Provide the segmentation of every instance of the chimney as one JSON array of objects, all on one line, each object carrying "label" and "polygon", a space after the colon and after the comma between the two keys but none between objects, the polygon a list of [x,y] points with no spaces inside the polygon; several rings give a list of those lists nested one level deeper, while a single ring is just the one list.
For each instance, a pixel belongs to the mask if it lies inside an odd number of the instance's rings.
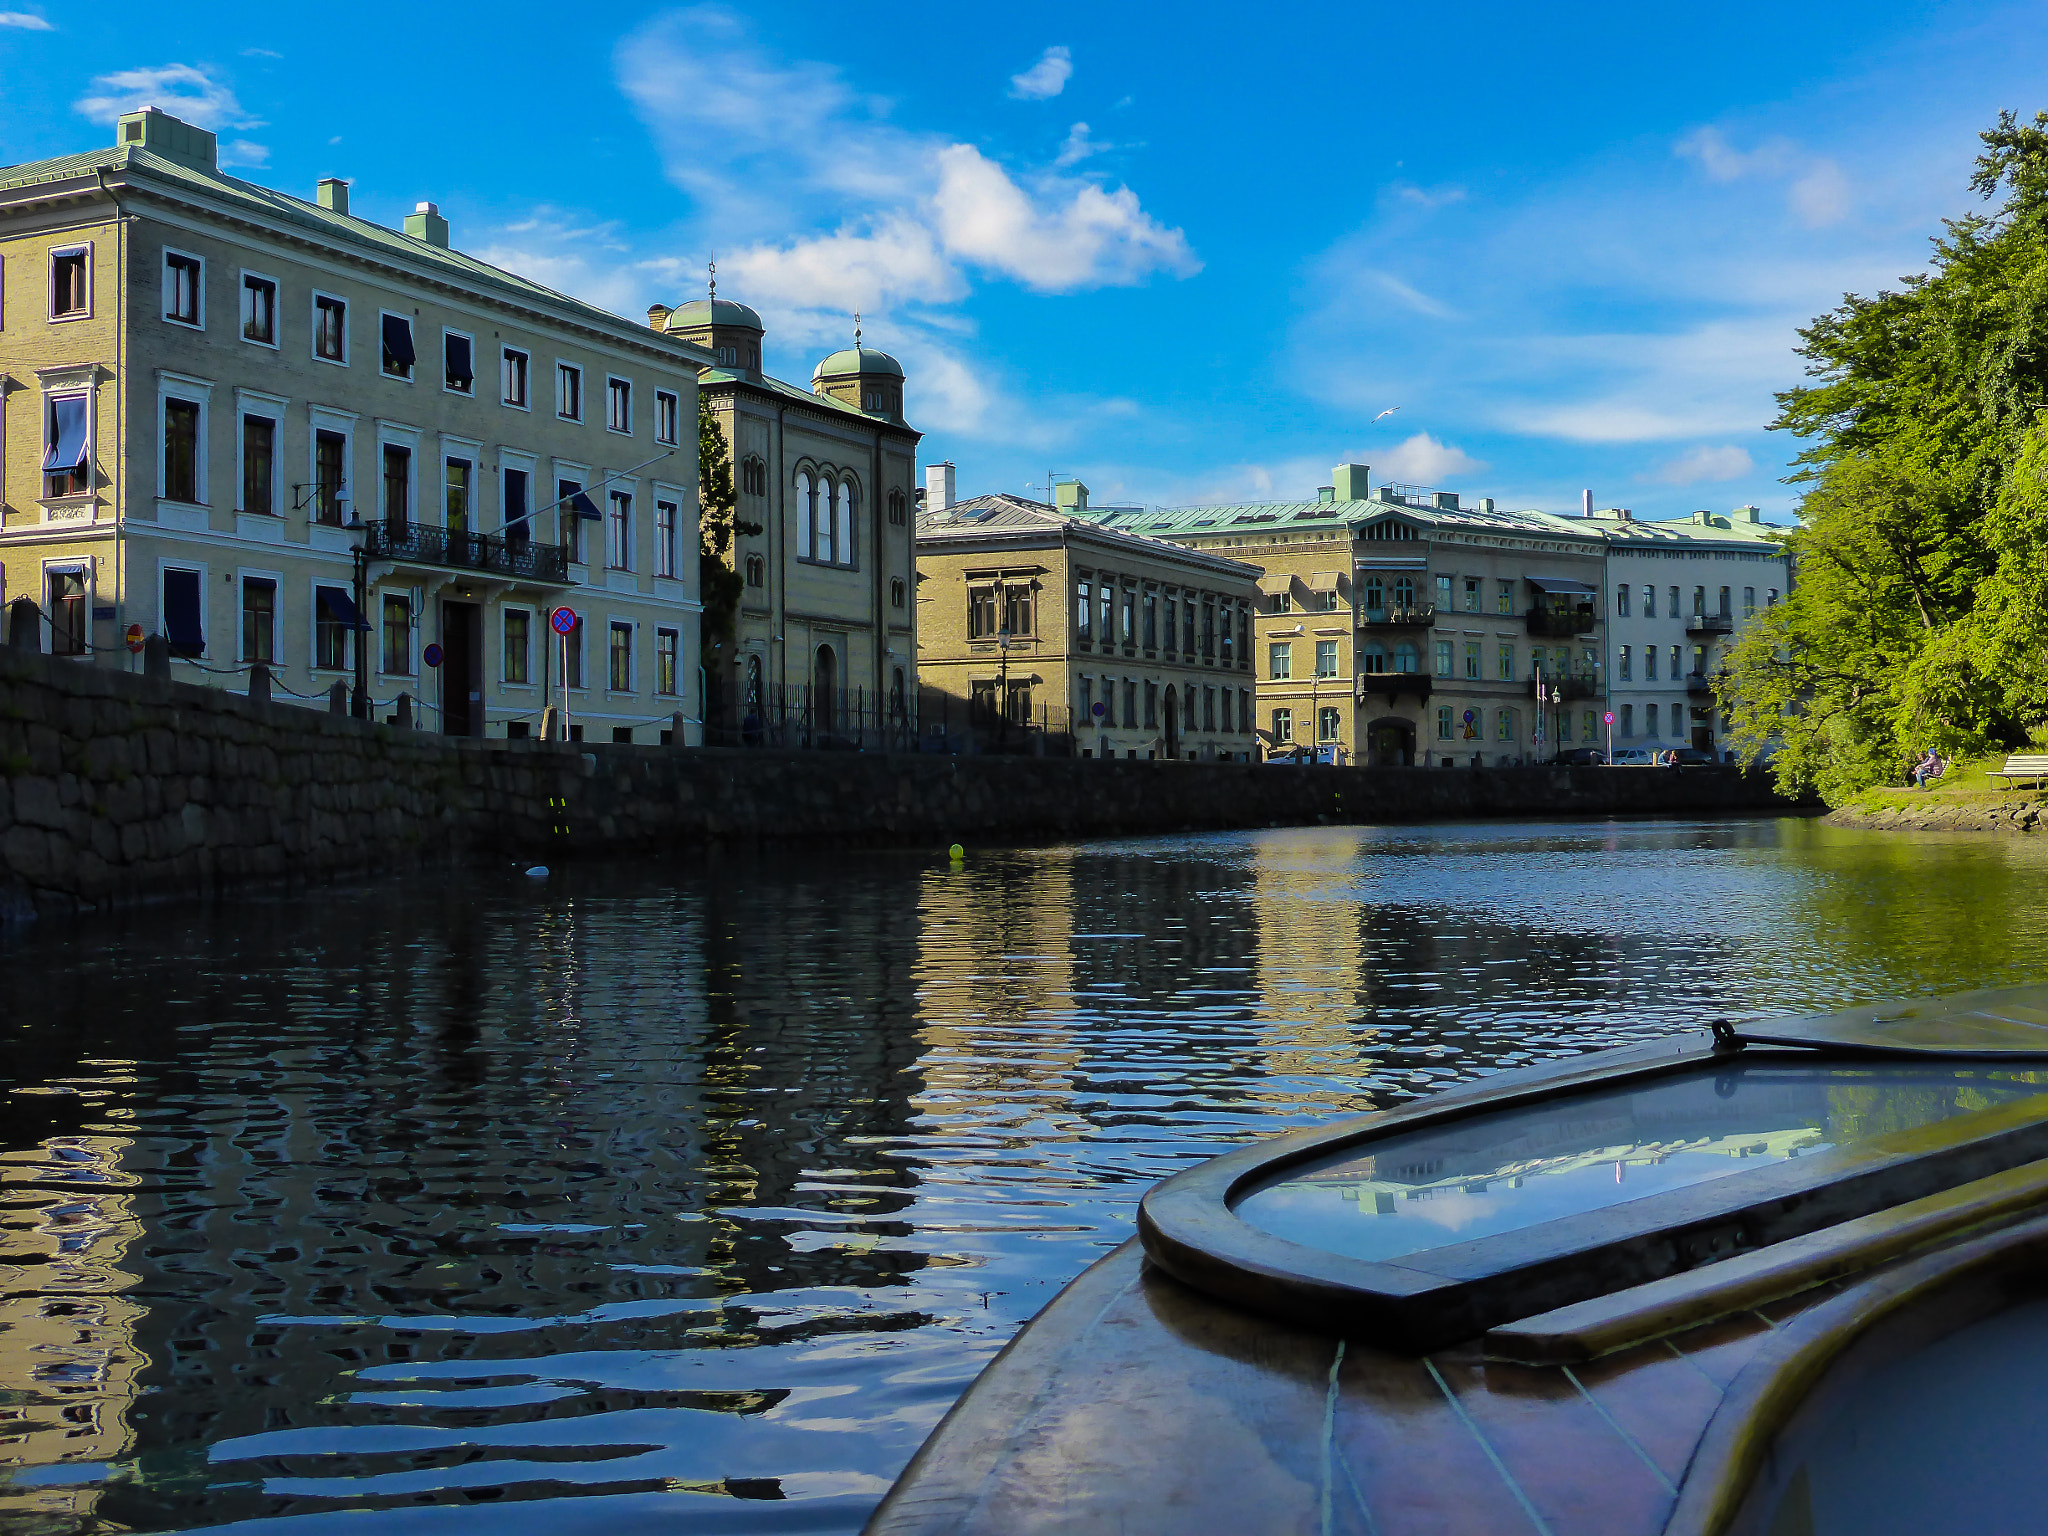
[{"label": "chimney", "polygon": [[666,331],[668,319],[674,312],[671,307],[657,303],[649,306],[647,316],[649,326],[656,331]]},{"label": "chimney", "polygon": [[423,201],[416,204],[416,211],[404,219],[404,232],[410,236],[443,249],[449,247],[449,223],[440,215],[436,203]]},{"label": "chimney", "polygon": [[1478,508],[1482,513],[1491,514],[1495,512],[1495,502],[1493,498],[1487,497],[1479,499]]},{"label": "chimney", "polygon": [[1361,464],[1342,464],[1333,468],[1334,494],[1335,500],[1342,502],[1363,501],[1369,498],[1369,467]]},{"label": "chimney", "polygon": [[174,117],[153,106],[120,115],[116,124],[116,143],[120,146],[145,149],[160,156],[199,169],[211,171],[217,169],[217,139],[214,133]]},{"label": "chimney", "polygon": [[1337,500],[1336,488],[1332,486],[1323,486],[1318,488],[1318,505],[1331,505]]},{"label": "chimney", "polygon": [[325,178],[318,183],[317,201],[320,206],[345,216],[349,211],[349,181],[337,178]]},{"label": "chimney", "polygon": [[925,501],[926,511],[934,513],[950,509],[956,500],[956,466],[949,460],[927,466]]},{"label": "chimney", "polygon": [[1056,507],[1067,512],[1085,512],[1088,507],[1089,488],[1078,480],[1070,480],[1056,485],[1054,493]]},{"label": "chimney", "polygon": [[1592,500],[1590,488],[1582,490],[1582,516],[1589,519],[1593,516]]},{"label": "chimney", "polygon": [[1754,505],[1746,505],[1736,508],[1732,521],[1755,524],[1761,522],[1760,509]]}]

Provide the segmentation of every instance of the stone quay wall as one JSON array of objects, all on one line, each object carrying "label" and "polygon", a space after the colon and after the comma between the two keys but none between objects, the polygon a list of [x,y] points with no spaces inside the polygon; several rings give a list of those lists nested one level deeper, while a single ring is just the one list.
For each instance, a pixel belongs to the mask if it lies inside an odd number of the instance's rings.
[{"label": "stone quay wall", "polygon": [[309,880],[485,856],[554,861],[581,855],[662,853],[737,841],[937,847],[1275,825],[1547,816],[1751,813],[1787,808],[1762,778],[1723,770],[1575,769],[1403,770],[829,752],[809,753],[460,740],[12,649],[0,649],[0,917],[190,896],[236,882]]}]

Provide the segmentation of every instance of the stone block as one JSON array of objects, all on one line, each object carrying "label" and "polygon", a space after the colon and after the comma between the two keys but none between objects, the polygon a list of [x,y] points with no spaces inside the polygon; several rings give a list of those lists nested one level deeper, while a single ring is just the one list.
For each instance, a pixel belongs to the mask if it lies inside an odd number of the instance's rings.
[{"label": "stone block", "polygon": [[17,776],[13,781],[13,820],[20,825],[49,829],[62,829],[65,820],[63,805],[57,779],[41,775]]},{"label": "stone block", "polygon": [[26,724],[27,753],[32,771],[41,774],[55,775],[63,769],[62,741],[58,733],[49,726],[32,720]]},{"label": "stone block", "polygon": [[47,887],[53,885],[52,840],[50,834],[38,828],[16,825],[0,839],[0,857],[9,869],[24,882],[32,886]]}]

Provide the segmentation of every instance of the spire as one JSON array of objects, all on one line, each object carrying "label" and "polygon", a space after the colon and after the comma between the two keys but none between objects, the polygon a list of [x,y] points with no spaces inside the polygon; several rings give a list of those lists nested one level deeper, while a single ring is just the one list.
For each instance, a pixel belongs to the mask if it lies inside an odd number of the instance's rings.
[{"label": "spire", "polygon": [[714,251],[708,264],[709,286],[709,299],[715,303],[716,295],[716,274],[715,251]]},{"label": "spire", "polygon": [[862,336],[860,312],[856,309],[855,316],[855,351],[858,352],[862,346]]}]

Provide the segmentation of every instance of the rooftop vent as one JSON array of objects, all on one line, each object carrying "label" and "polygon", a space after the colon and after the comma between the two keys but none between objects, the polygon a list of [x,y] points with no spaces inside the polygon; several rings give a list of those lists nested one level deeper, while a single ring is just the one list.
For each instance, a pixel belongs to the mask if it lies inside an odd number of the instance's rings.
[{"label": "rooftop vent", "polygon": [[925,502],[928,509],[936,511],[952,507],[955,500],[956,474],[954,465],[950,460],[926,466]]},{"label": "rooftop vent", "polygon": [[337,178],[324,178],[317,185],[317,201],[319,206],[344,215],[349,214],[349,181]]},{"label": "rooftop vent", "polygon": [[1054,497],[1055,506],[1064,511],[1079,512],[1088,510],[1089,487],[1077,480],[1070,480],[1055,486]]},{"label": "rooftop vent", "polygon": [[1333,469],[1335,499],[1339,501],[1363,501],[1369,497],[1369,467],[1361,464],[1341,464]]},{"label": "rooftop vent", "polygon": [[172,116],[153,106],[117,117],[117,145],[143,148],[167,159],[204,170],[217,170],[217,140],[215,134]]},{"label": "rooftop vent", "polygon": [[1318,500],[1319,504],[1329,505],[1334,503],[1337,499],[1335,486],[1318,487]]},{"label": "rooftop vent", "polygon": [[410,236],[443,249],[449,247],[449,223],[440,213],[436,204],[427,200],[417,203],[415,212],[407,216],[404,222],[404,231]]}]

